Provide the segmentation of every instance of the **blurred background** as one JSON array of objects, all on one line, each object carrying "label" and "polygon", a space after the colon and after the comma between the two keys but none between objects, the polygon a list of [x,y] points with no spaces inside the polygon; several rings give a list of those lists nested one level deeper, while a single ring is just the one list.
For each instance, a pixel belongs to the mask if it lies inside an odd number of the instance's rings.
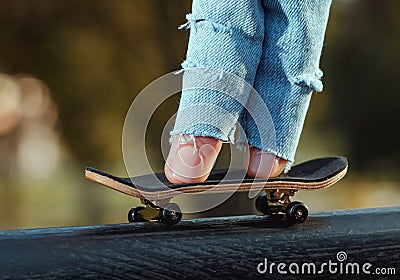
[{"label": "blurred background", "polygon": [[[9,229],[125,222],[128,208],[140,204],[137,200],[84,180],[84,167],[91,166],[122,176],[126,175],[121,148],[123,123],[130,105],[137,94],[148,84],[162,75],[180,68],[185,56],[189,31],[178,31],[176,27],[185,22],[185,14],[190,12],[191,1],[75,0],[0,0],[0,229]],[[350,167],[348,176],[334,187],[317,192],[299,193],[296,198],[307,203],[312,210],[334,209],[399,205],[400,189],[399,161],[400,85],[400,18],[398,14],[400,2],[391,0],[334,0],[321,63],[324,73],[324,92],[314,95],[297,154],[297,162],[320,156],[343,155],[349,157]],[[254,212],[246,196],[239,195],[208,214],[217,215],[248,213]],[[176,111],[179,97],[167,101],[153,117],[149,133],[156,135],[168,118]],[[160,137],[153,137],[145,144],[151,155],[151,163],[156,171],[162,171],[163,161],[159,151]],[[216,165],[222,167],[227,165],[226,149]]]}]

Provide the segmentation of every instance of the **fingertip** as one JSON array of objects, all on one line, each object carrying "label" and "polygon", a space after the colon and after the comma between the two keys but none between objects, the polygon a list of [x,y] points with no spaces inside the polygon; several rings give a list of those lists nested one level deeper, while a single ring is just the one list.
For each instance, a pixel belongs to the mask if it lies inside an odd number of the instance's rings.
[{"label": "fingertip", "polygon": [[183,143],[178,143],[180,137],[176,137],[173,141],[168,157],[164,166],[164,172],[167,180],[174,184],[195,183],[204,182],[208,177],[221,148],[222,142],[216,139],[208,137],[194,137],[190,140]]},{"label": "fingertip", "polygon": [[245,165],[246,171],[248,176],[254,178],[270,178],[279,176],[285,168],[287,161],[274,155],[273,153],[266,152],[254,147],[250,147],[249,151],[245,156]]}]

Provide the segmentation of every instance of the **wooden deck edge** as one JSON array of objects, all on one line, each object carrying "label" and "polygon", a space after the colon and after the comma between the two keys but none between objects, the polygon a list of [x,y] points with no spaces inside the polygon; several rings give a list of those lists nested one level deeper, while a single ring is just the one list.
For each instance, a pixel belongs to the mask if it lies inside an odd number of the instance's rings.
[{"label": "wooden deck edge", "polygon": [[[144,198],[150,200],[161,200],[173,197],[176,197],[189,194],[201,194],[215,194],[235,191],[232,187],[227,185],[221,184],[211,189],[208,188],[203,185],[196,185],[183,188],[178,191],[173,189],[157,193],[140,190],[133,188],[105,176],[92,171],[86,170],[85,173],[85,177],[90,180],[125,194],[139,198]],[[308,191],[322,189],[330,186],[336,183],[346,175],[348,168],[346,166],[341,172],[322,182],[287,182],[283,181],[265,182],[244,183],[238,186],[237,192],[247,192],[253,189],[258,189],[264,186],[264,189],[287,189],[299,191]]]}]

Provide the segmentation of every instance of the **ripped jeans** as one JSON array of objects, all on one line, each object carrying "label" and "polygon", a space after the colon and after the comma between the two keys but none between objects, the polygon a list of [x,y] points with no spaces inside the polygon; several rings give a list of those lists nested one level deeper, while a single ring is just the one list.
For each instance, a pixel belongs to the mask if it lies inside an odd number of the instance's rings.
[{"label": "ripped jeans", "polygon": [[[240,124],[247,138],[239,137],[239,143],[245,139],[248,144],[288,160],[288,168],[293,163],[295,154],[313,90],[319,92],[324,88],[321,81],[322,72],[319,68],[319,64],[330,7],[332,0],[193,0],[192,13],[187,15],[188,22],[180,27],[190,29],[190,36],[186,60],[182,64],[183,69],[199,68],[216,69],[237,75],[253,87],[258,93],[267,107],[275,129],[275,143],[271,145],[260,140],[259,132],[253,116],[249,114],[238,101],[217,91],[208,89],[183,89],[175,125],[171,135],[184,134],[213,137],[220,140],[233,143],[236,124]],[[187,110],[197,105],[217,107],[222,110],[196,111],[188,121]],[[240,99],[249,99],[249,91],[242,91]],[[224,111],[229,112],[231,117],[225,118]],[[252,106],[251,102],[246,106]],[[262,115],[257,117],[263,119]]]}]

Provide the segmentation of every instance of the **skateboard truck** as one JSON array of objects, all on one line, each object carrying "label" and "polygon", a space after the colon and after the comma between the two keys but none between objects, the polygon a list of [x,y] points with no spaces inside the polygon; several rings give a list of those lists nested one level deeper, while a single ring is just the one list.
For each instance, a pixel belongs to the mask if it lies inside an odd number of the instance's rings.
[{"label": "skateboard truck", "polygon": [[303,223],[307,219],[308,215],[308,207],[304,204],[297,201],[291,202],[290,199],[296,192],[296,190],[286,190],[277,189],[275,190],[267,190],[263,193],[258,196],[255,203],[257,211],[258,211],[266,215],[276,215],[280,213],[285,213],[288,221],[292,223]]},{"label": "skateboard truck", "polygon": [[[308,213],[308,209],[306,205],[297,201],[291,202],[290,197],[294,196],[296,190],[275,189],[277,190],[265,190],[265,192],[258,196],[255,203],[256,209],[260,212],[266,215],[276,215],[280,213],[286,214],[287,220],[291,223],[302,223],[307,219]],[[128,214],[128,218],[129,222],[141,222],[155,220],[163,223],[167,225],[173,225],[178,223],[182,217],[182,213],[180,207],[174,203],[170,203],[170,199],[167,199],[153,202],[146,199],[141,199],[141,202],[146,206],[138,206],[131,209]]]},{"label": "skateboard truck", "polygon": [[146,206],[141,206],[135,207],[129,210],[128,217],[129,222],[142,222],[146,221],[155,220],[163,223],[167,225],[172,225],[176,224],[180,221],[182,217],[182,213],[180,208],[177,204],[173,203],[169,203],[169,199],[158,201],[154,203],[146,199],[141,199],[141,202]]}]

